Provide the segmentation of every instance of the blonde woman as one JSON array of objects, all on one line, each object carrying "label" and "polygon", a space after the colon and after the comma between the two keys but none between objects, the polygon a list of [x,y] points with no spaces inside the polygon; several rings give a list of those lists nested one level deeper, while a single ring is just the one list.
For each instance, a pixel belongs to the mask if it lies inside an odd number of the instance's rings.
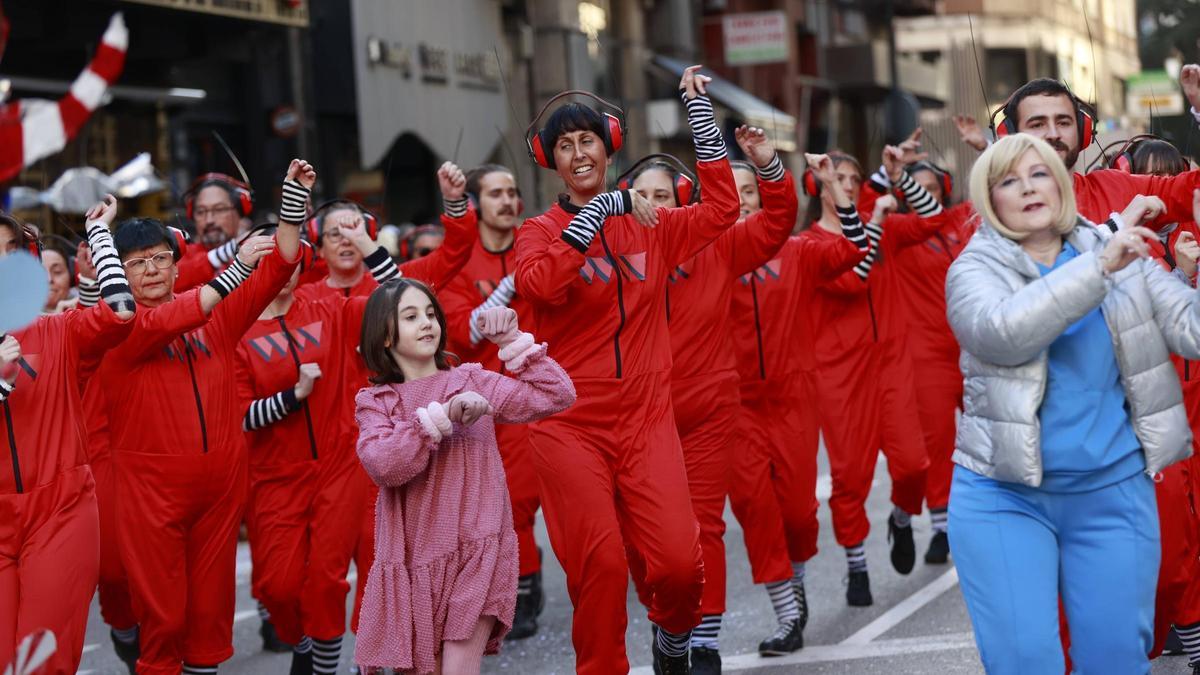
[{"label": "blonde woman", "polygon": [[981,656],[988,673],[1063,673],[1064,663],[1058,628],[1058,600],[1061,595],[1072,636],[1071,657],[1079,673],[1149,673],[1155,585],[1159,560],[1159,531],[1152,476],[1190,453],[1191,437],[1179,383],[1167,352],[1200,357],[1200,306],[1195,292],[1147,258],[1153,233],[1142,225],[1165,209],[1158,198],[1138,196],[1123,217],[1115,214],[1116,234],[1078,217],[1070,178],[1049,144],[1021,133],[994,144],[978,160],[971,174],[970,193],[983,219],[978,232],[950,269],[947,279],[948,320],[963,350],[964,410],[957,441],[948,532]]}]

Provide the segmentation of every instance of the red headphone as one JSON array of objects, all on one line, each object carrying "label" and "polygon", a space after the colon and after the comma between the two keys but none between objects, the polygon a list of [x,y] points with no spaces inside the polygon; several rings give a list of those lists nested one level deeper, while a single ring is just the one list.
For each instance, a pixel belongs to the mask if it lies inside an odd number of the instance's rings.
[{"label": "red headphone", "polygon": [[373,214],[356,202],[342,198],[335,198],[321,203],[314,209],[312,217],[305,223],[304,233],[309,242],[315,245],[320,244],[320,238],[323,233],[323,222],[327,211],[332,207],[338,205],[355,208],[359,211],[364,220],[364,226],[369,237],[373,240],[377,239],[378,231],[378,219]]},{"label": "red headphone", "polygon": [[240,216],[245,217],[251,214],[253,210],[253,191],[248,185],[226,174],[214,172],[210,172],[202,175],[195,179],[184,196],[186,213],[189,220],[193,220],[194,202],[197,191],[206,183],[213,182],[225,184],[232,194],[234,205],[238,210]]},{"label": "red headphone", "polygon": [[172,249],[175,261],[178,262],[183,256],[187,249],[187,246],[190,241],[190,237],[187,232],[179,228],[164,225],[169,237],[168,244]]},{"label": "red headphone", "polygon": [[40,260],[41,256],[41,245],[38,231],[31,226],[23,224],[15,218],[7,214],[0,213],[0,223],[8,226],[17,232],[23,246],[29,253]]},{"label": "red headphone", "polygon": [[659,168],[667,171],[672,175],[676,202],[678,206],[684,206],[697,202],[700,198],[698,181],[682,161],[672,155],[664,153],[653,153],[638,160],[618,178],[617,183],[618,188],[623,190],[631,188],[636,177],[645,170],[653,168]]},{"label": "red headphone", "polygon": [[[1096,113],[1094,108],[1068,91],[1067,95],[1072,99],[1076,109],[1077,127],[1080,131],[1081,145],[1081,150],[1089,146],[1096,141],[1095,128]],[[1012,106],[1012,96],[1002,106],[991,113],[991,125],[998,138],[1018,133],[1016,110],[1009,110]],[[997,125],[996,119],[999,114],[1004,114]]]},{"label": "red headphone", "polygon": [[1119,150],[1109,161],[1109,168],[1115,169],[1128,173],[1132,173],[1133,155],[1141,141],[1154,139],[1159,140],[1166,140],[1154,134],[1139,134],[1132,137],[1123,143]]},{"label": "red headphone", "polygon": [[928,160],[922,160],[909,165],[906,170],[910,172],[921,170],[928,170],[932,172],[937,179],[942,190],[942,201],[949,200],[953,189],[953,180],[951,174],[941,167]]},{"label": "red headphone", "polygon": [[556,95],[547,101],[527,127],[525,137],[529,154],[539,166],[549,169],[556,169],[553,151],[553,145],[557,138],[547,138],[544,128],[534,132],[534,128],[542,116],[555,101],[571,95],[579,95],[592,98],[602,106],[616,111],[617,115],[596,111],[604,117],[605,124],[602,137],[607,153],[610,157],[622,147],[626,128],[623,109],[590,92],[579,90],[568,90]]}]

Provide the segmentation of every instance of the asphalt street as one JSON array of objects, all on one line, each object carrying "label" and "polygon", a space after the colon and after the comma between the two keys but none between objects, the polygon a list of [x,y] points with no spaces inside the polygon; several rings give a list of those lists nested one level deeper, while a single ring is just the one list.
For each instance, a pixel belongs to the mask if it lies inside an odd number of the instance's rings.
[{"label": "asphalt street", "polygon": [[[846,567],[843,553],[834,540],[827,507],[821,507],[821,551],[808,566],[806,583],[811,615],[805,636],[806,648],[790,656],[767,659],[756,656],[757,643],[773,631],[774,619],[765,590],[752,584],[740,527],[727,510],[728,608],[720,636],[725,672],[748,673],[878,674],[899,675],[968,675],[983,674],[953,566],[928,566],[920,558],[931,534],[927,514],[914,521],[919,558],[916,569],[908,576],[899,576],[889,565],[885,523],[889,511],[887,474],[881,459],[868,508],[874,528],[866,544],[875,604],[869,608],[849,608],[844,600]],[[484,672],[559,675],[573,672],[574,663],[570,640],[572,609],[565,589],[563,573],[551,551],[544,528],[539,522],[539,541],[546,551],[544,572],[547,603],[536,637],[506,644],[502,654],[485,658]],[[233,657],[219,668],[222,673],[244,675],[288,672],[290,656],[262,652],[258,633],[259,621],[249,590],[249,555],[244,543],[239,551],[239,581]],[[125,675],[124,667],[114,654],[107,630],[93,601],[81,673]],[[650,625],[629,584],[627,646],[634,674],[650,675]],[[1154,662],[1154,675],[1190,674],[1185,657],[1164,657]],[[342,672],[349,672],[354,639],[348,632],[342,656]],[[823,504],[830,489],[824,457],[819,491]]]}]

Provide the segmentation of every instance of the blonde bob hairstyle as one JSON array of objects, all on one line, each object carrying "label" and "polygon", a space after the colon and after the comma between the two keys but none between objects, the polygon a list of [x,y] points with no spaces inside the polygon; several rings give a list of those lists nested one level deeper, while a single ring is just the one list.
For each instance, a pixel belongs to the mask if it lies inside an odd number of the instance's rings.
[{"label": "blonde bob hairstyle", "polygon": [[1029,150],[1034,150],[1049,169],[1060,190],[1061,202],[1054,219],[1053,230],[1060,235],[1067,235],[1077,223],[1076,203],[1071,179],[1064,164],[1048,143],[1024,132],[1004,137],[992,145],[979,157],[971,171],[969,189],[975,207],[979,210],[984,221],[1007,238],[1020,242],[1030,233],[1019,233],[1008,228],[998,218],[991,199],[991,190],[1013,170],[1023,155]]}]

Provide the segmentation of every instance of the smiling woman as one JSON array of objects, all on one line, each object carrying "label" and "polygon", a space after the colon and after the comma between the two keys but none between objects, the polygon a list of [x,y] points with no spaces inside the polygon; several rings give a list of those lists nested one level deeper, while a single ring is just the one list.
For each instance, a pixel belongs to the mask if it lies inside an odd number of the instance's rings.
[{"label": "smiling woman", "polygon": [[[982,659],[988,672],[1060,671],[1065,667],[1056,618],[1061,596],[1072,637],[1071,658],[1079,672],[1149,673],[1155,586],[1160,549],[1152,476],[1189,455],[1191,435],[1170,351],[1192,358],[1200,352],[1200,304],[1196,293],[1149,259],[1146,241],[1156,236],[1144,226],[1166,208],[1158,198],[1137,196],[1109,233],[1076,215],[1071,180],[1049,144],[1032,136],[1021,133],[1001,139],[980,157],[971,175],[971,194],[982,215],[981,227],[947,274],[947,318],[962,348],[963,412],[953,458],[956,465],[949,508],[949,536]],[[1010,649],[1012,634],[1021,633],[1021,650]],[[1113,592],[1094,593],[1102,585]]]}]

